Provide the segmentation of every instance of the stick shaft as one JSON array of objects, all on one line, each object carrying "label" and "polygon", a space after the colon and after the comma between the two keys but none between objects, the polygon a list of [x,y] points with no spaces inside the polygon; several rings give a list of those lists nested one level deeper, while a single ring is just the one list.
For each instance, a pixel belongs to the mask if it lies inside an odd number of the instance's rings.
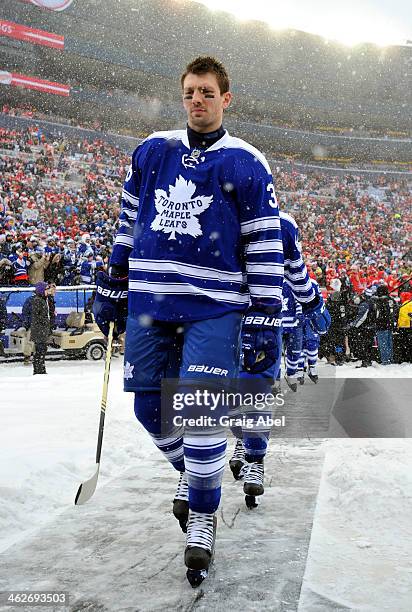
[{"label": "stick shaft", "polygon": [[100,461],[103,439],[106,406],[107,400],[109,376],[112,351],[113,337],[114,323],[110,322],[105,363],[104,379],[101,403],[98,437],[96,455],[96,469],[94,475],[89,479],[80,485],[75,498],[75,505],[81,505],[87,502],[92,496],[96,489],[100,466]]},{"label": "stick shaft", "polygon": [[96,454],[96,464],[100,463],[101,452],[102,448],[104,428],[105,416],[107,401],[108,388],[110,369],[112,351],[113,337],[114,322],[110,322],[109,331],[105,363],[104,378],[100,411],[100,416],[97,445]]}]

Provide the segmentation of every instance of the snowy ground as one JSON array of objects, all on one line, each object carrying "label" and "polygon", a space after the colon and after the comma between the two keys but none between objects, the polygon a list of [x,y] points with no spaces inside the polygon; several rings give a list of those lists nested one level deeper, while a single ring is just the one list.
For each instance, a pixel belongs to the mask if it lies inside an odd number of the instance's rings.
[{"label": "snowy ground", "polygon": [[411,555],[412,535],[412,440],[333,440],[326,444],[326,454],[299,608],[299,612],[339,610],[349,609],[376,612],[410,611],[412,607],[412,559]]},{"label": "snowy ground", "polygon": [[[0,590],[61,589],[71,592],[70,610],[151,610],[297,610],[301,612],[346,610],[410,612],[412,605],[412,565],[410,555],[412,543],[412,442],[407,439],[334,440],[280,439],[273,442],[266,462],[267,486],[262,504],[253,512],[245,510],[241,488],[226,472],[214,569],[204,587],[194,592],[185,581],[183,563],[184,540],[169,509],[177,479],[133,418],[132,396],[121,392],[121,362],[113,360],[101,471],[96,496],[84,507],[74,507],[73,502],[78,485],[93,473],[103,366],[102,362],[49,363],[47,376],[32,377],[31,368],[18,364],[0,365],[1,430],[0,435]],[[351,364],[336,369],[336,377],[412,378],[412,365],[355,369]],[[310,388],[305,385],[295,397],[303,412]],[[321,374],[330,377],[331,366],[322,366]]]}]

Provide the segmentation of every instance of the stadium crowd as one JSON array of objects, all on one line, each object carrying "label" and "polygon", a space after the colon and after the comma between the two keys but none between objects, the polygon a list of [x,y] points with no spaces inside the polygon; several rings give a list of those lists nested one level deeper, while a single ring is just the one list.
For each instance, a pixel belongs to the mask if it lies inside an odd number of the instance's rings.
[{"label": "stadium crowd", "polygon": [[[101,140],[71,140],[62,136],[52,140],[34,125],[23,131],[0,128],[0,286],[25,286],[45,282],[61,285],[92,284],[99,269],[107,264],[117,227],[120,191],[129,162],[129,154]],[[324,296],[342,293],[353,306],[353,296],[364,296],[368,289],[382,285],[386,287],[390,296],[399,299],[398,285],[403,283],[402,298],[410,300],[408,279],[412,271],[411,231],[412,227],[412,192],[406,181],[378,176],[373,182],[360,176],[332,176],[324,174],[307,174],[275,168],[274,177],[280,206],[293,215],[299,226],[306,260],[310,274],[324,289]],[[336,280],[341,286],[336,292]]]},{"label": "stadium crowd", "polygon": [[17,103],[13,104],[5,103],[2,107],[1,112],[5,115],[12,117],[22,117],[36,120],[34,119],[48,120],[54,123],[59,123],[89,129],[98,130],[102,130],[102,122],[96,118],[92,121],[88,121],[84,119],[80,120],[79,118],[74,119],[66,116],[59,116],[54,112],[45,112],[38,109],[32,105],[27,103]]},{"label": "stadium crowd", "polygon": [[71,141],[62,137],[51,142],[35,126],[22,132],[0,129],[0,174],[0,285],[23,285],[34,284],[44,280],[63,285],[92,283],[95,271],[108,260],[115,232],[118,213],[119,194],[128,162],[128,155],[113,146],[101,141]]},{"label": "stadium crowd", "polygon": [[275,174],[276,188],[280,202],[295,218],[299,227],[304,250],[311,275],[318,280],[319,284],[331,290],[331,279],[344,277],[344,282],[352,285],[355,293],[361,294],[376,281],[384,281],[391,292],[404,279],[410,276],[412,260],[411,240],[412,220],[412,192],[406,181],[391,180],[379,175],[373,184],[359,176],[350,175],[335,177],[323,174],[308,175],[295,172],[287,173],[279,169]]}]

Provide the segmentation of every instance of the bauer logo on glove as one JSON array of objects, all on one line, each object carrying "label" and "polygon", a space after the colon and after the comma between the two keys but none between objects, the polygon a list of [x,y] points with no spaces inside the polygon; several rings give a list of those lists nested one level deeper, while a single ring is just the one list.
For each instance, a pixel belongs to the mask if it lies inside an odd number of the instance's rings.
[{"label": "bauer logo on glove", "polygon": [[104,335],[108,336],[110,322],[115,322],[115,329],[114,338],[125,332],[128,309],[128,292],[127,290],[128,282],[127,278],[115,278],[102,271],[97,274],[96,282],[97,290],[95,299],[92,308],[96,323]]},{"label": "bauer logo on glove", "polygon": [[242,330],[242,343],[243,363],[245,370],[253,374],[258,374],[270,368],[279,359],[281,347],[281,320],[280,313],[267,315],[255,309],[248,312],[244,318]]},{"label": "bauer logo on glove", "polygon": [[279,317],[267,316],[255,316],[251,315],[246,317],[245,320],[244,325],[254,325],[272,327],[276,327],[281,326],[281,320]]},{"label": "bauer logo on glove", "polygon": [[112,290],[104,288],[98,285],[97,288],[97,292],[101,294],[102,296],[107,297],[108,297],[115,300],[122,299],[127,299],[128,295],[128,291],[127,290],[121,291]]}]

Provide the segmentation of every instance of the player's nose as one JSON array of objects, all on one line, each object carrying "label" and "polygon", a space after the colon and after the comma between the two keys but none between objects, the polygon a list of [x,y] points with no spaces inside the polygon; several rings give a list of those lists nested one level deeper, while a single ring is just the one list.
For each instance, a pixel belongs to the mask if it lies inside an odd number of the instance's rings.
[{"label": "player's nose", "polygon": [[202,102],[202,95],[199,90],[195,90],[193,93],[192,102],[197,105],[200,105]]}]

